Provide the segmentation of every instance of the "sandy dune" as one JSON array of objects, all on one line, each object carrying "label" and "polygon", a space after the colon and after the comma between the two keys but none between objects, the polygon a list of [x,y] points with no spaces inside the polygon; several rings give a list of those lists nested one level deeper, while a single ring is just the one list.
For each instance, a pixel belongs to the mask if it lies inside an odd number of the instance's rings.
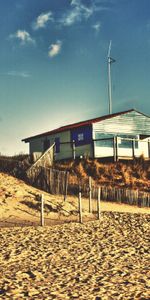
[{"label": "sandy dune", "polygon": [[[24,183],[24,182],[6,174],[0,173],[0,226],[5,226],[17,224],[22,224],[39,225],[40,219],[40,197],[42,193],[44,194],[45,204],[45,220],[47,225],[57,223],[63,222],[64,220],[69,222],[73,220],[78,221],[78,200],[77,196],[68,197],[66,202],[63,201],[63,196],[53,195],[46,193],[28,185]],[[118,204],[110,202],[105,202],[101,201],[101,211],[112,211],[138,213],[150,213],[150,208],[141,208],[127,205],[123,204]],[[90,215],[88,213],[88,208],[89,204],[87,199],[83,199],[84,220],[89,219],[95,219],[96,216]],[[93,200],[93,210],[97,211],[96,210],[96,201]]]}]

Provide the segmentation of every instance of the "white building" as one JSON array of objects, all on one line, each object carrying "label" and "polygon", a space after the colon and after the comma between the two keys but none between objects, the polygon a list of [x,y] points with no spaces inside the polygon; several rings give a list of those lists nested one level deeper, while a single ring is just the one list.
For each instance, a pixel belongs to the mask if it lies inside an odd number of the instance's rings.
[{"label": "white building", "polygon": [[51,146],[55,143],[55,160],[69,159],[77,157],[102,158],[106,158],[114,157],[115,160],[121,158],[129,159],[143,155],[146,159],[150,159],[150,117],[133,109],[130,110],[116,113],[109,115],[107,115],[93,119],[68,125],[40,134],[23,139],[24,142],[29,143],[30,154],[34,154],[38,157]]}]

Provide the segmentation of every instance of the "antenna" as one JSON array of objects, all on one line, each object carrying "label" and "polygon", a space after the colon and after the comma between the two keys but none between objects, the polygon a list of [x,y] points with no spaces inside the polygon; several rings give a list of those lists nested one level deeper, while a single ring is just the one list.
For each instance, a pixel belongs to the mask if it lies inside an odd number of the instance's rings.
[{"label": "antenna", "polygon": [[110,53],[111,55],[111,49],[112,41],[110,40],[108,51],[107,61],[108,63],[108,89],[109,105],[109,114],[112,114],[112,96],[111,81],[111,64],[115,62],[115,61],[112,57],[111,59]]}]

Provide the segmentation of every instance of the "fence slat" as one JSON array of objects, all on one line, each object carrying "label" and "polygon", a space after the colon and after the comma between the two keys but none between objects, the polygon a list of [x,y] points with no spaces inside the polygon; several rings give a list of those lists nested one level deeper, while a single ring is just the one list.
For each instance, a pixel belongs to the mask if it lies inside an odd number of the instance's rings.
[{"label": "fence slat", "polygon": [[79,192],[79,222],[82,223],[82,203],[81,192]]},{"label": "fence slat", "polygon": [[100,207],[100,196],[101,190],[99,186],[98,191],[97,204],[97,208],[98,220],[100,220],[100,212],[101,214]]},{"label": "fence slat", "polygon": [[91,175],[89,178],[89,213],[92,213],[92,188]]},{"label": "fence slat", "polygon": [[44,196],[42,193],[41,198],[41,226],[44,226]]}]

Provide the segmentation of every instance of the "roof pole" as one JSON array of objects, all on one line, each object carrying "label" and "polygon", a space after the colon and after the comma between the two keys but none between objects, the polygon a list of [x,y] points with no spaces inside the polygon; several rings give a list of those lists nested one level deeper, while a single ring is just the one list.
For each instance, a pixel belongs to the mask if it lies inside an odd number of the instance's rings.
[{"label": "roof pole", "polygon": [[111,64],[115,62],[115,60],[111,58],[110,54],[111,50],[111,46],[112,42],[110,40],[109,46],[107,60],[108,58],[108,90],[109,104],[109,108],[108,106],[109,110],[109,114],[112,114],[112,94],[111,79]]}]

